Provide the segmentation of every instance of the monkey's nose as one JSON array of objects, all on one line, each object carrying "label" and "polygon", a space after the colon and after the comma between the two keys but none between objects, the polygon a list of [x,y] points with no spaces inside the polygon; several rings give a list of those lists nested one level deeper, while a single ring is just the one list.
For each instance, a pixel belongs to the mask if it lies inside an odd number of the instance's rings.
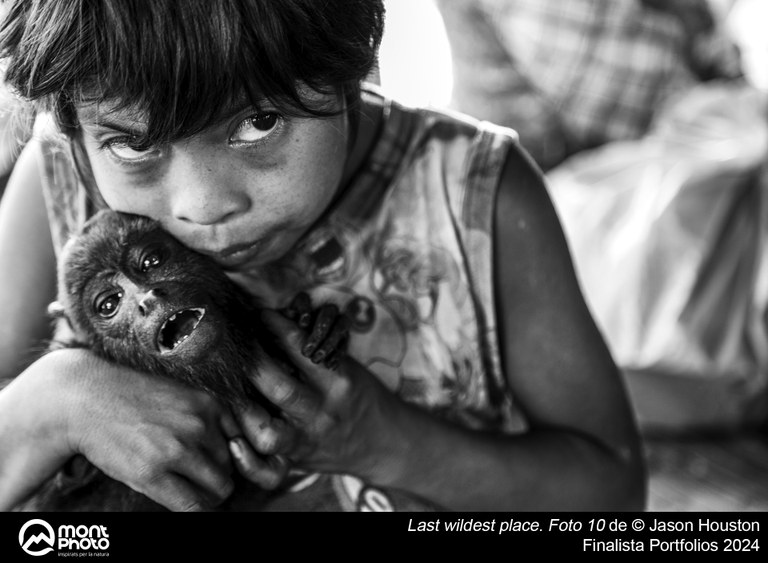
[{"label": "monkey's nose", "polygon": [[143,316],[150,314],[162,297],[162,293],[160,289],[153,288],[138,296],[138,305],[139,313]]}]

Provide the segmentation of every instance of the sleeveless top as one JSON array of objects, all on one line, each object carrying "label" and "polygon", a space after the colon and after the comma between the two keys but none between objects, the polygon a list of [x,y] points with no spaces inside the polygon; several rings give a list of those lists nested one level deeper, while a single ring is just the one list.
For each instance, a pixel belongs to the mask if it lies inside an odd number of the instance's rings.
[{"label": "sleeveless top", "polygon": [[[445,110],[408,108],[385,98],[370,86],[363,96],[379,96],[384,109],[381,128],[368,157],[335,204],[285,257],[253,274],[232,276],[272,306],[285,306],[298,291],[307,291],[313,303],[334,302],[352,319],[348,354],[366,367],[393,393],[440,416],[471,428],[520,433],[527,425],[511,398],[501,368],[494,302],[493,263],[493,232],[495,197],[501,171],[509,148],[518,141],[515,131]],[[441,509],[412,496],[372,486],[353,476],[311,474],[294,477],[291,485],[268,506],[272,510],[349,510],[372,511]],[[56,251],[98,206],[78,177],[68,143],[50,136],[42,144],[44,187]]]}]

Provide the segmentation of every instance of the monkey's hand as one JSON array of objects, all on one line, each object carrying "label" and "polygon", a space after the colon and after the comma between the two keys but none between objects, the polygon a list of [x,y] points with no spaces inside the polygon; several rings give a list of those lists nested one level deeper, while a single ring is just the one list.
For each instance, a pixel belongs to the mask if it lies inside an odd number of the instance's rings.
[{"label": "monkey's hand", "polygon": [[316,364],[322,363],[326,367],[330,369],[336,369],[345,355],[349,337],[350,320],[334,303],[326,303],[317,308],[313,308],[309,294],[302,292],[296,296],[288,307],[283,310],[283,314],[288,318],[296,322],[308,335],[301,349],[302,355]]}]

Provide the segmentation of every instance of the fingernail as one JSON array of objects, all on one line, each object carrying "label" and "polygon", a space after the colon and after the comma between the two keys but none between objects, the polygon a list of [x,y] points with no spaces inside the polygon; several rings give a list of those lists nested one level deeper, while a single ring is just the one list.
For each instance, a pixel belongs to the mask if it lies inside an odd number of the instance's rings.
[{"label": "fingernail", "polygon": [[299,319],[299,324],[302,328],[306,328],[310,325],[311,317],[308,313],[303,313]]},{"label": "fingernail", "polygon": [[242,446],[237,439],[231,439],[229,442],[229,447],[230,451],[235,458],[240,461],[244,460],[243,459],[243,451]]},{"label": "fingernail", "polygon": [[314,354],[315,355],[311,358],[314,363],[318,363],[322,361],[325,357],[326,353],[322,350],[321,350]]}]

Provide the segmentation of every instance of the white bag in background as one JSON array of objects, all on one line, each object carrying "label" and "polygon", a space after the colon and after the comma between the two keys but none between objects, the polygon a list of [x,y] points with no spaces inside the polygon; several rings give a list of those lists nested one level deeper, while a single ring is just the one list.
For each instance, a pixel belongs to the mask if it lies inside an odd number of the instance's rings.
[{"label": "white bag in background", "polygon": [[768,338],[765,327],[766,297],[768,290],[768,201],[768,109],[765,92],[740,84],[708,83],[684,93],[660,111],[649,134],[641,140],[613,143],[575,156],[548,173],[548,184],[565,229],[585,296],[619,366],[623,369],[641,426],[645,431],[730,430],[768,420]]}]

